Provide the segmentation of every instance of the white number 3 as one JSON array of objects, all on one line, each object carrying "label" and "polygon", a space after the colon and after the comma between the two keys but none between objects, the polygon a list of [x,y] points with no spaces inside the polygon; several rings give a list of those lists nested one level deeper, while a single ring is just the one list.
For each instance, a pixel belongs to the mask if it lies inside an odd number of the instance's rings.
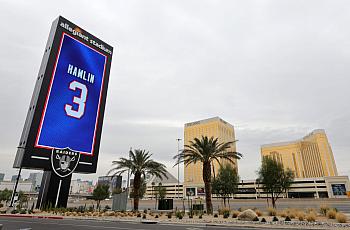
[{"label": "white number 3", "polygon": [[76,81],[72,81],[69,85],[69,89],[76,91],[76,89],[79,89],[81,92],[80,97],[73,96],[73,103],[77,104],[78,105],[78,109],[76,110],[74,110],[72,105],[68,104],[65,104],[65,111],[67,115],[75,118],[79,119],[84,115],[85,109],[85,103],[87,98],[87,94],[88,92],[87,87],[83,84]]}]

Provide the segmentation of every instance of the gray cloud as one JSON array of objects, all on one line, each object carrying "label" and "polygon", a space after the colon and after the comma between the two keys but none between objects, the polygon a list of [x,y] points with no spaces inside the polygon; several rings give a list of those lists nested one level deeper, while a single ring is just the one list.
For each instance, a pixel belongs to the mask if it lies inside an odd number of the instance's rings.
[{"label": "gray cloud", "polygon": [[[333,149],[339,172],[348,175],[350,125],[349,121],[350,107],[348,101],[350,97],[349,84],[350,61],[349,2],[343,1],[160,1],[100,1],[94,5],[81,1],[59,1],[47,3],[40,1],[2,1],[0,10],[1,30],[0,74],[2,86],[0,93],[1,130],[0,151],[3,159],[0,163],[1,170],[9,174],[16,173],[11,167],[51,23],[59,14],[66,17],[115,47],[105,118],[98,171],[97,175],[82,175],[83,178],[94,178],[107,172],[112,160],[124,155],[130,147],[147,149],[154,153],[154,157],[170,166],[174,165],[172,158],[177,147],[176,138],[183,136],[183,123],[215,116],[219,116],[235,125],[239,151],[245,155],[239,163],[239,169],[242,179],[254,178],[260,159],[260,144],[297,139],[316,128],[325,128]],[[177,170],[171,167],[173,173]]]}]

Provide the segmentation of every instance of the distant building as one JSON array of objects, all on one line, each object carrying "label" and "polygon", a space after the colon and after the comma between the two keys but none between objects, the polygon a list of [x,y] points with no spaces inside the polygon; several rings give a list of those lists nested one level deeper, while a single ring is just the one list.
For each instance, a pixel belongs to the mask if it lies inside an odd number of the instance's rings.
[{"label": "distant building", "polygon": [[43,175],[43,173],[30,173],[28,180],[29,180],[33,183],[34,191],[38,191],[40,190],[41,182]]},{"label": "distant building", "polygon": [[[25,181],[27,182],[21,181],[18,183],[17,190],[15,191],[32,192],[33,192],[34,188],[32,182],[30,181]],[[15,181],[14,182],[8,181],[4,181],[0,182],[0,191],[4,190],[5,189],[12,190],[14,189]]]},{"label": "distant building", "polygon": [[282,163],[285,169],[289,168],[294,172],[296,178],[309,178],[329,176],[337,176],[338,174],[332,150],[324,130],[318,129],[299,140],[294,141],[269,144],[261,146],[261,156],[268,156]]},{"label": "distant building", "polygon": [[0,173],[0,182],[4,180],[5,174],[4,173]]},{"label": "distant building", "polygon": [[121,189],[122,187],[122,176],[100,176],[99,178],[98,176],[98,180],[97,184],[100,185],[105,184],[109,185],[110,189],[110,191],[111,193],[114,189],[119,188]]},{"label": "distant building", "polygon": [[[289,190],[285,193],[281,194],[283,198],[348,198],[347,194],[350,190],[350,184],[348,176],[335,176],[333,177],[328,177],[306,178],[297,178],[293,181],[291,186]],[[255,180],[242,180],[238,185],[238,189],[234,196],[235,199],[254,199],[265,198],[269,195],[263,190],[263,185]],[[213,194],[213,197],[216,197],[216,194]]]},{"label": "distant building", "polygon": [[70,186],[70,194],[90,194],[92,193],[94,188],[93,183],[92,181],[83,181],[80,179],[76,179],[78,180],[72,180]]},{"label": "distant building", "polygon": [[[218,117],[215,117],[207,119],[193,122],[185,124],[184,133],[184,144],[187,145],[196,138],[201,139],[202,136],[206,136],[209,138],[213,137],[218,139],[219,142],[227,142],[235,140],[235,134],[233,125],[232,125]],[[184,185],[185,193],[193,193],[193,191],[198,191],[199,195],[204,193],[204,186],[202,170],[202,165],[199,161],[198,163],[189,165],[184,168]],[[213,162],[213,167],[217,175],[219,168],[218,162]],[[235,142],[229,150],[232,151],[236,151],[236,147]],[[232,164],[226,160],[221,160],[221,164]],[[233,167],[237,168],[237,161],[238,160],[234,159],[235,165],[234,163]]]},{"label": "distant building", "polygon": [[176,198],[182,199],[183,197],[183,187],[182,183],[178,183],[178,180],[171,174],[167,171],[166,174],[168,178],[164,177],[162,179],[156,176],[153,176],[147,179],[147,185],[146,194],[145,192],[144,198],[149,199],[155,199],[155,191],[156,187],[160,185],[159,184],[160,182],[162,187],[166,188],[166,197],[164,198],[178,199]]},{"label": "distant building", "polygon": [[[15,182],[17,179],[18,175],[12,175],[11,180],[11,182]],[[22,179],[20,175],[19,180],[20,182]]]}]

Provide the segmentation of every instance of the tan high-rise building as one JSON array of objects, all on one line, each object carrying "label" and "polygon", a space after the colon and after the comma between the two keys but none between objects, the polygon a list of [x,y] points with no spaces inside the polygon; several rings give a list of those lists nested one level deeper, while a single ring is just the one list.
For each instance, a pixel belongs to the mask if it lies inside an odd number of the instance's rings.
[{"label": "tan high-rise building", "polygon": [[[234,141],[235,139],[234,127],[230,124],[218,117],[214,117],[207,119],[198,121],[185,124],[184,133],[184,144],[187,145],[196,138],[202,139],[200,138],[203,136],[218,138],[219,143],[224,142]],[[193,196],[199,196],[204,195],[203,190],[204,184],[202,176],[202,165],[200,162],[195,164],[191,164],[184,168],[184,181],[185,193],[187,188],[191,188],[194,192]],[[216,162],[212,165],[214,165],[214,170],[217,175],[219,167],[218,163]],[[236,151],[236,146],[234,143],[229,150],[232,151]],[[235,165],[237,168],[237,159]],[[229,163],[227,162],[221,162],[224,163]]]},{"label": "tan high-rise building", "polygon": [[324,130],[318,129],[299,140],[288,142],[269,144],[261,146],[261,156],[270,156],[282,163],[285,169],[289,168],[294,171],[296,178],[305,178],[329,176],[337,176],[338,174],[332,150]]}]

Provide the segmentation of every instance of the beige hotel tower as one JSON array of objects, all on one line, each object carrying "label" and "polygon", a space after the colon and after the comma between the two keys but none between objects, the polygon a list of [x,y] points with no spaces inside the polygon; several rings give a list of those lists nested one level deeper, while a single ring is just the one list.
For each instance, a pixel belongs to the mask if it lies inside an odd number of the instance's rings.
[{"label": "beige hotel tower", "polygon": [[[218,138],[219,143],[224,142],[234,141],[235,139],[234,127],[230,124],[218,117],[215,117],[207,119],[193,122],[185,124],[184,131],[184,144],[187,145],[195,138],[199,138],[199,139],[203,136]],[[184,191],[186,196],[186,188],[190,188],[195,192],[192,196],[204,196],[203,190],[204,184],[202,177],[202,163],[197,163],[195,164],[191,164],[184,168]],[[216,161],[214,164],[214,170],[217,175],[219,167],[218,163]],[[236,151],[236,146],[234,143],[229,151]],[[236,159],[235,167],[237,167],[237,161]],[[229,163],[227,162],[221,162],[224,163]]]},{"label": "beige hotel tower", "polygon": [[272,144],[269,144],[261,146],[261,156],[269,156],[282,163],[285,169],[289,168],[294,171],[296,178],[306,178],[330,176],[338,176],[337,170],[332,150],[324,130],[318,129],[299,140],[288,142],[284,142]]}]

